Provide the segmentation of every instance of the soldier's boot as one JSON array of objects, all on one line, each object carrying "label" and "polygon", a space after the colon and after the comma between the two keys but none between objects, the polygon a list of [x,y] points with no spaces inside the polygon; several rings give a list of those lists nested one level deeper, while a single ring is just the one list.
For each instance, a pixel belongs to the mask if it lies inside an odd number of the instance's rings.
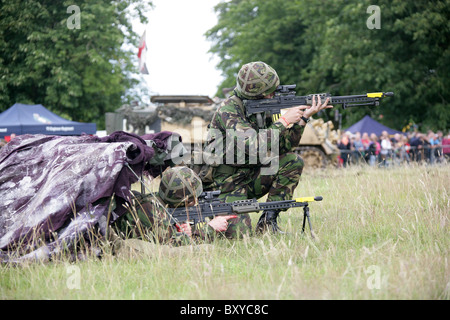
[{"label": "soldier's boot", "polygon": [[263,213],[259,219],[259,220],[256,226],[256,232],[258,233],[262,233],[268,230],[274,233],[285,234],[285,232],[283,231],[278,227],[277,220],[279,214],[279,210],[267,210],[263,212]]}]

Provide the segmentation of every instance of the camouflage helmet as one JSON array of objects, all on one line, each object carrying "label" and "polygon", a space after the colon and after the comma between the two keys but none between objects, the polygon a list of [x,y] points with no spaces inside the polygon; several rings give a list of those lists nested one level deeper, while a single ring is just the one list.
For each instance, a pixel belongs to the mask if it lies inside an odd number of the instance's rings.
[{"label": "camouflage helmet", "polygon": [[169,168],[163,172],[158,193],[161,199],[170,206],[175,206],[181,204],[186,201],[190,202],[200,195],[203,191],[203,187],[200,178],[196,175],[194,171],[189,168],[184,166],[176,167]]},{"label": "camouflage helmet", "polygon": [[264,62],[258,61],[248,63],[242,66],[237,76],[237,83],[236,90],[241,96],[247,99],[258,99],[275,91],[280,83],[279,77],[274,69]]}]

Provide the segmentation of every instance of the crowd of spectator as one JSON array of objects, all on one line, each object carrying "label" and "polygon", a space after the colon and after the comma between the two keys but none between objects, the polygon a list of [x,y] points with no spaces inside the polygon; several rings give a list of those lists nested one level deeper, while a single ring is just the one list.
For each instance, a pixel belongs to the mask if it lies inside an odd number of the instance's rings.
[{"label": "crowd of spectator", "polygon": [[372,166],[376,166],[384,167],[396,164],[416,162],[425,162],[431,164],[448,162],[450,159],[450,131],[447,136],[443,136],[442,131],[433,132],[430,129],[427,134],[416,132],[410,132],[403,134],[398,133],[391,136],[385,131],[379,136],[373,133],[370,134],[357,132],[354,134],[350,132],[343,132],[337,146],[340,150],[340,165],[344,167],[353,164],[367,163]]},{"label": "crowd of spectator", "polygon": [[[338,148],[340,149],[339,164],[343,167],[354,164],[366,164],[383,167],[396,164],[416,162],[425,162],[430,164],[450,162],[450,132],[444,137],[442,131],[433,132],[429,130],[427,134],[416,132],[410,132],[403,134],[398,133],[391,136],[384,130],[380,136],[373,133],[369,134],[365,131],[362,135],[360,132],[352,133],[347,131],[342,134],[338,143]],[[12,134],[0,140],[0,148],[16,136]]]}]

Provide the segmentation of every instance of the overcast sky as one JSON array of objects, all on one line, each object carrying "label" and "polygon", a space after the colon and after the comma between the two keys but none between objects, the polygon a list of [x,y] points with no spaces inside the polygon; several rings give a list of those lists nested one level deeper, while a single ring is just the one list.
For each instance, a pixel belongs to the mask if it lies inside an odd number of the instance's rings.
[{"label": "overcast sky", "polygon": [[208,52],[212,44],[204,36],[205,32],[217,24],[217,19],[213,8],[221,0],[152,0],[154,7],[147,15],[149,21],[147,25],[136,23],[132,27],[140,35],[146,30],[147,48],[147,68],[150,74],[142,76],[145,80],[147,87],[152,94],[169,95],[207,95],[213,97],[222,78],[220,70],[215,69],[219,59]]}]

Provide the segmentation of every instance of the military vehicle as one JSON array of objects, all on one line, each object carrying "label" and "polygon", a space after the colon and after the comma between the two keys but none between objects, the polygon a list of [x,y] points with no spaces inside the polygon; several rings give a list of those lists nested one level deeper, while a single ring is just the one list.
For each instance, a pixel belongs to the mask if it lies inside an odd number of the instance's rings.
[{"label": "military vehicle", "polygon": [[153,96],[151,99],[152,102],[158,104],[158,115],[161,120],[161,131],[171,131],[179,133],[183,139],[183,143],[192,145],[197,144],[202,144],[207,135],[207,126],[212,118],[214,113],[218,106],[213,100],[206,96]]},{"label": "military vehicle", "polygon": [[116,110],[105,114],[105,122],[106,132],[108,135],[115,131],[123,131],[137,134],[138,135],[142,135],[161,131],[161,121],[158,115],[157,106],[140,106],[136,103],[129,105],[124,105],[120,108]]},{"label": "military vehicle", "polygon": [[[188,150],[194,150],[200,147],[207,134],[207,126],[219,104],[221,100],[213,100],[206,96],[185,96],[176,95],[172,96],[151,96],[151,102],[157,104],[152,106],[125,105],[115,112],[106,115],[106,122],[107,135],[117,130],[132,132],[140,135],[162,131],[170,131],[179,133]],[[294,151],[301,155],[305,163],[305,169],[312,168],[323,168],[327,166],[337,166],[338,162],[339,151],[337,147],[338,135],[331,121],[325,122],[321,119],[312,119],[307,125],[299,145]]]},{"label": "military vehicle", "polygon": [[338,163],[338,158],[340,151],[337,146],[339,135],[337,131],[332,129],[334,128],[332,121],[325,122],[321,118],[317,119],[313,119],[307,124],[298,147],[293,150],[298,153],[299,153],[304,161],[306,169],[311,168],[324,168],[328,166],[332,166],[337,167]]}]

